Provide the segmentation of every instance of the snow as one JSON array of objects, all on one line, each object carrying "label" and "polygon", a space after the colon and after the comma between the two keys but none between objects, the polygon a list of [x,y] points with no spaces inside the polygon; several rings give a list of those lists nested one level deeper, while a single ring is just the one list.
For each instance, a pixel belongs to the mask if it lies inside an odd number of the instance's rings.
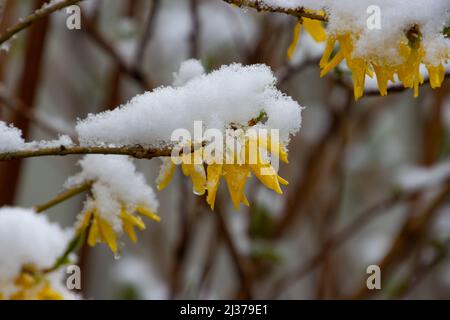
[{"label": "snow", "polygon": [[0,121],[0,152],[9,152],[16,151],[21,149],[25,147],[25,142],[22,136],[22,131],[12,126],[8,126],[5,122]]},{"label": "snow", "polygon": [[189,59],[191,60],[184,61],[181,65],[178,72],[173,73],[174,78],[173,82],[174,86],[181,86],[188,82],[190,80],[194,78],[202,75],[205,73],[205,69],[199,61],[195,59]]},{"label": "snow", "polygon": [[46,148],[53,148],[66,147],[66,148],[74,145],[74,144],[71,138],[67,135],[60,135],[58,139],[52,140],[45,140],[27,143],[25,145],[25,149],[28,150],[34,150]]},{"label": "snow", "polygon": [[65,147],[69,147],[73,145],[73,141],[69,136],[65,135],[61,135],[58,139],[52,140],[33,141],[33,142],[26,143],[22,137],[22,131],[17,128],[0,121],[0,153],[14,152],[18,151],[29,150],[35,150],[45,148],[55,148],[63,146]]},{"label": "snow", "polygon": [[157,211],[159,204],[152,188],[146,182],[142,173],[136,172],[136,168],[132,160],[127,156],[105,155],[86,155],[79,163],[81,168],[81,172],[74,176],[69,178],[65,185],[66,188],[70,188],[79,184],[90,181],[94,181],[92,189],[93,199],[88,199],[85,203],[85,211],[90,208],[95,207],[100,216],[110,223],[116,231],[121,231],[121,227],[120,212],[123,204],[126,206],[128,212],[133,212],[138,205],[144,206],[153,212]]},{"label": "snow", "polygon": [[[442,33],[444,26],[450,22],[450,5],[448,0],[398,0],[394,1],[390,0],[291,0],[261,0],[260,4],[273,8],[277,7],[293,9],[301,7],[314,10],[325,9],[328,18],[327,31],[330,36],[336,36],[348,33],[353,34],[355,50],[352,54],[356,57],[362,57],[381,60],[385,63],[402,63],[398,48],[399,41],[407,41],[405,33],[414,25],[418,25],[422,35],[422,40],[425,50],[424,63],[438,65],[450,52],[450,40],[445,38]],[[367,11],[370,6],[376,6],[380,9],[381,29],[368,28],[368,20],[373,17],[373,11]]]},{"label": "snow", "polygon": [[397,183],[405,190],[414,191],[435,186],[436,186],[442,183],[447,179],[450,178],[450,161],[445,161],[428,168],[426,167],[417,167],[411,166],[402,168],[399,172],[397,176]]},{"label": "snow", "polygon": [[59,256],[61,256],[65,249],[73,234],[71,229],[64,230],[57,224],[49,222],[48,218],[44,215],[38,215],[32,209],[28,209],[8,207],[4,207],[0,209],[0,257],[0,288],[9,284],[18,276],[23,266],[29,264],[33,264],[38,270],[51,267]]},{"label": "snow", "polygon": [[[240,64],[230,64],[210,73],[197,76],[180,87],[161,87],[151,92],[147,92],[137,96],[127,103],[113,110],[94,115],[90,114],[86,119],[79,121],[76,127],[81,144],[86,146],[99,145],[111,145],[118,146],[131,145],[154,146],[170,144],[170,138],[174,130],[182,128],[191,131],[195,121],[202,121],[204,131],[210,128],[218,129],[224,132],[232,123],[236,124],[247,125],[248,121],[258,117],[262,111],[266,112],[268,120],[261,128],[280,129],[280,140],[286,144],[291,134],[295,134],[300,129],[301,119],[301,107],[293,100],[279,91],[275,86],[276,80],[270,68],[265,65],[244,66]],[[201,69],[192,62],[183,65],[176,77],[176,81]]]}]

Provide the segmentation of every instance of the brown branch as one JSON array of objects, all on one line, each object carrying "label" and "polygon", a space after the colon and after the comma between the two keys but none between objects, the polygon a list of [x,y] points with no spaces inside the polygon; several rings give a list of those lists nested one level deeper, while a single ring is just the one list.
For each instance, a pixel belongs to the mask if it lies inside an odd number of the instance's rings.
[{"label": "brown branch", "polygon": [[154,33],[154,28],[156,21],[157,14],[161,5],[160,0],[153,0],[151,6],[150,12],[147,18],[145,25],[144,33],[141,38],[137,48],[136,53],[134,65],[134,69],[138,70],[141,69],[142,64],[144,59],[145,52],[150,41]]},{"label": "brown branch", "polygon": [[116,64],[120,70],[136,81],[144,90],[149,91],[154,87],[152,81],[143,74],[140,69],[137,69],[130,65],[119,53],[114,46],[98,29],[95,24],[95,22],[92,18],[88,18],[83,12],[83,16],[85,16],[84,23],[86,33],[98,46],[104,50]]},{"label": "brown branch", "polygon": [[246,299],[252,299],[252,294],[250,277],[248,271],[246,267],[247,266],[246,262],[240,254],[234,242],[225,220],[224,214],[221,207],[220,202],[218,204],[218,199],[216,199],[216,204],[215,209],[216,213],[215,215],[217,219],[219,229],[222,236],[234,263],[238,276],[240,280],[240,285],[243,291],[244,297]]},{"label": "brown branch", "polygon": [[389,208],[393,207],[403,199],[409,197],[395,192],[394,194],[376,203],[357,215],[355,219],[346,226],[340,231],[330,236],[314,256],[305,264],[304,264],[297,269],[287,273],[275,283],[271,292],[273,297],[279,296],[286,287],[301,280],[305,276],[319,266],[332,250],[336,250],[345,243],[359,231],[361,227],[365,226],[373,219],[382,213],[387,213]]},{"label": "brown branch", "polygon": [[298,18],[306,18],[323,21],[327,21],[326,15],[317,14],[312,12],[307,12],[304,7],[294,8],[296,9],[285,8],[277,6],[269,6],[261,1],[257,0],[253,1],[243,0],[222,0],[226,3],[240,7],[244,6],[250,8],[257,10],[258,12],[262,11],[269,12],[282,13],[297,17]]},{"label": "brown branch", "polygon": [[18,99],[14,99],[3,94],[0,89],[0,106],[4,107],[9,110],[18,114],[22,117],[25,118],[47,133],[51,135],[57,134],[57,131],[49,124],[42,121],[38,118],[33,109],[26,106],[20,101]]},{"label": "brown branch", "polygon": [[[422,231],[426,229],[440,207],[447,202],[450,195],[450,182],[449,180],[438,195],[434,197],[427,208],[417,215],[412,215],[407,219],[384,257],[377,264],[383,272],[383,278],[385,279],[389,271],[391,271],[400,256],[405,256],[412,248],[417,239],[421,235]],[[364,299],[376,293],[368,289],[365,284],[348,297],[350,299]]]},{"label": "brown branch", "polygon": [[287,67],[279,73],[277,77],[279,86],[282,86],[291,80],[291,78],[297,75],[302,72],[306,69],[313,66],[318,66],[319,64],[320,58],[310,58],[297,65],[287,65]]},{"label": "brown branch", "polygon": [[104,147],[100,146],[90,147],[76,146],[63,146],[52,148],[46,148],[0,153],[0,162],[26,158],[48,156],[84,155],[87,154],[102,154],[127,155],[139,159],[150,159],[158,157],[170,156],[172,150],[170,147],[158,149],[159,148],[145,148],[139,145],[134,146],[114,147]]},{"label": "brown branch", "polygon": [[34,24],[34,23],[56,11],[60,10],[67,7],[75,4],[83,0],[62,0],[50,5],[44,6],[40,9],[37,10],[26,18],[21,19],[19,23],[9,28],[3,33],[0,36],[0,44],[4,43],[10,39],[16,34]]},{"label": "brown branch", "polygon": [[179,211],[180,215],[179,237],[175,246],[173,263],[171,268],[170,295],[170,299],[175,299],[182,288],[181,288],[184,271],[189,249],[195,233],[195,228],[198,220],[195,216],[199,207],[199,200],[203,200],[199,198],[194,199],[193,205],[188,205],[190,192],[189,191],[188,182],[184,179],[179,183],[180,189]]},{"label": "brown branch", "polygon": [[199,56],[199,42],[200,26],[199,7],[198,0],[190,0],[189,8],[190,12],[191,22],[192,26],[190,32],[189,39],[190,53],[190,57],[192,58],[196,58],[196,60]]},{"label": "brown branch", "polygon": [[324,153],[326,153],[336,134],[342,131],[347,122],[346,105],[351,104],[351,94],[348,94],[344,106],[342,106],[344,110],[333,110],[330,114],[332,117],[332,121],[326,132],[321,136],[319,141],[314,146],[307,158],[304,170],[300,170],[297,185],[290,189],[279,219],[275,228],[274,235],[275,238],[281,237],[285,231],[292,227],[295,220],[300,215],[305,212],[310,198],[320,185],[322,175],[324,174],[324,168],[326,164]]},{"label": "brown branch", "polygon": [[[36,101],[39,91],[39,82],[43,67],[42,63],[45,55],[47,35],[50,29],[50,20],[48,16],[44,16],[43,18],[35,22],[27,31],[25,45],[20,74],[15,91],[15,96],[32,110],[36,105]],[[13,204],[15,199],[21,171],[22,161],[15,161],[4,164],[0,164],[0,185],[4,186],[8,186],[0,195],[0,206]],[[19,113],[14,113],[8,122],[13,123],[21,130],[25,139],[28,137],[30,129],[29,127],[30,121]],[[38,10],[45,4],[45,0],[33,0],[33,9]]]}]

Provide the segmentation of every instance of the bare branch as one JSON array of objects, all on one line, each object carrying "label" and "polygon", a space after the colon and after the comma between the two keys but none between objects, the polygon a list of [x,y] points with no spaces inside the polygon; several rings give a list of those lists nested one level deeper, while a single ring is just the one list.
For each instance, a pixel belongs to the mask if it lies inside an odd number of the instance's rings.
[{"label": "bare branch", "polygon": [[4,43],[10,39],[16,34],[32,25],[37,21],[49,15],[54,12],[75,4],[84,0],[62,0],[50,5],[44,7],[36,11],[27,17],[22,19],[19,23],[7,29],[4,33],[0,35],[0,44]]},{"label": "bare branch", "polygon": [[150,11],[145,24],[144,34],[140,40],[137,48],[136,53],[134,65],[134,69],[138,70],[141,69],[142,64],[144,59],[145,52],[150,41],[154,33],[154,27],[156,20],[157,14],[161,5],[160,0],[153,0]]},{"label": "bare branch", "polygon": [[83,11],[83,15],[87,18],[84,19],[84,24],[86,33],[105,53],[109,55],[111,59],[115,62],[119,69],[137,82],[144,90],[148,91],[152,90],[154,86],[152,82],[147,76],[142,73],[140,69],[137,69],[129,63],[122,57],[114,46],[112,42],[104,36],[96,26],[93,19],[86,16]]}]

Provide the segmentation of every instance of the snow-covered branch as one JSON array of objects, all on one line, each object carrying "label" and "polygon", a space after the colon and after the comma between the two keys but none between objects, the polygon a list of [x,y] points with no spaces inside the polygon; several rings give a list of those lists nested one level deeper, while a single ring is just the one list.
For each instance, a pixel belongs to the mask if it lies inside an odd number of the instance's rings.
[{"label": "snow-covered branch", "polygon": [[66,147],[62,145],[61,147],[43,148],[0,153],[0,161],[8,161],[16,159],[47,156],[83,155],[88,154],[101,154],[124,155],[128,155],[138,159],[151,159],[157,157],[171,156],[171,148],[145,148],[138,145],[132,146],[114,147],[100,146],[96,147],[72,146]]}]

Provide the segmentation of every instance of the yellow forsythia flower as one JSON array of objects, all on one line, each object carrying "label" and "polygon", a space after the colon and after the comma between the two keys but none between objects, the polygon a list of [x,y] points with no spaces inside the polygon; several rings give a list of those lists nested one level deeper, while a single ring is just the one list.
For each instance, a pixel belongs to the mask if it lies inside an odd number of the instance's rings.
[{"label": "yellow forsythia flower", "polygon": [[[111,222],[106,219],[99,214],[99,210],[95,205],[95,200],[89,199],[86,206],[81,223],[78,228],[78,232],[88,231],[88,235],[87,242],[90,246],[94,246],[98,243],[106,243],[112,251],[115,255],[118,251],[117,239],[119,233],[117,230],[117,226],[113,226]],[[137,239],[134,227],[136,227],[140,230],[144,230],[146,226],[140,217],[133,214],[134,211],[153,220],[159,222],[161,218],[149,209],[143,206],[137,206],[131,211],[123,204],[118,220],[121,228],[135,244]]]},{"label": "yellow forsythia flower", "polygon": [[[379,91],[382,96],[387,95],[388,81],[395,82],[396,77],[400,80],[405,88],[410,88],[414,89],[414,97],[418,97],[418,92],[419,86],[425,82],[420,72],[420,64],[425,64],[429,77],[431,87],[436,88],[440,87],[445,77],[445,69],[444,65],[450,57],[450,50],[446,49],[442,52],[438,52],[436,59],[441,62],[434,64],[424,61],[426,49],[421,42],[420,32],[417,30],[418,35],[411,39],[406,36],[404,40],[399,42],[397,46],[397,52],[402,62],[395,62],[382,60],[374,56],[354,57],[355,48],[354,43],[359,38],[358,33],[351,33],[347,32],[331,36],[327,36],[326,31],[321,21],[302,18],[303,27],[312,37],[315,41],[319,42],[326,41],[326,45],[320,63],[321,72],[319,76],[323,77],[345,60],[348,67],[352,73],[355,101],[363,96],[366,75],[372,78],[376,74]],[[288,50],[288,56],[292,57],[299,37],[300,27],[296,24],[294,40]],[[335,52],[335,47],[339,48]]]},{"label": "yellow forsythia flower", "polygon": [[[271,164],[264,160],[260,151],[255,157],[254,161],[250,161],[251,156],[249,153],[251,143],[260,146],[264,146],[265,150],[270,153],[272,144],[270,139],[262,138],[254,138],[246,137],[244,143],[245,147],[243,156],[245,161],[241,164],[237,161],[237,155],[233,155],[233,163],[228,163],[225,161],[218,163],[212,159],[205,159],[205,164],[202,160],[200,163],[193,161],[195,152],[201,153],[204,149],[200,149],[193,153],[184,154],[180,156],[182,170],[185,176],[190,176],[193,183],[193,192],[198,195],[203,195],[207,193],[206,200],[212,209],[214,209],[216,196],[221,176],[225,180],[234,207],[238,209],[241,203],[249,207],[249,203],[244,193],[247,180],[253,174],[268,188],[282,195],[280,184],[287,186],[288,182],[279,176],[274,169]],[[159,191],[164,189],[171,181],[176,166],[171,158],[165,158],[157,181]],[[278,143],[276,152],[281,160],[287,163],[287,151]]]},{"label": "yellow forsythia flower", "polygon": [[[63,296],[52,288],[49,281],[41,278],[43,276],[34,275],[26,272],[22,272],[15,281],[15,287],[18,289],[10,295],[9,299],[12,300],[63,300]],[[0,293],[0,300],[4,299],[3,298],[3,294]]]}]

